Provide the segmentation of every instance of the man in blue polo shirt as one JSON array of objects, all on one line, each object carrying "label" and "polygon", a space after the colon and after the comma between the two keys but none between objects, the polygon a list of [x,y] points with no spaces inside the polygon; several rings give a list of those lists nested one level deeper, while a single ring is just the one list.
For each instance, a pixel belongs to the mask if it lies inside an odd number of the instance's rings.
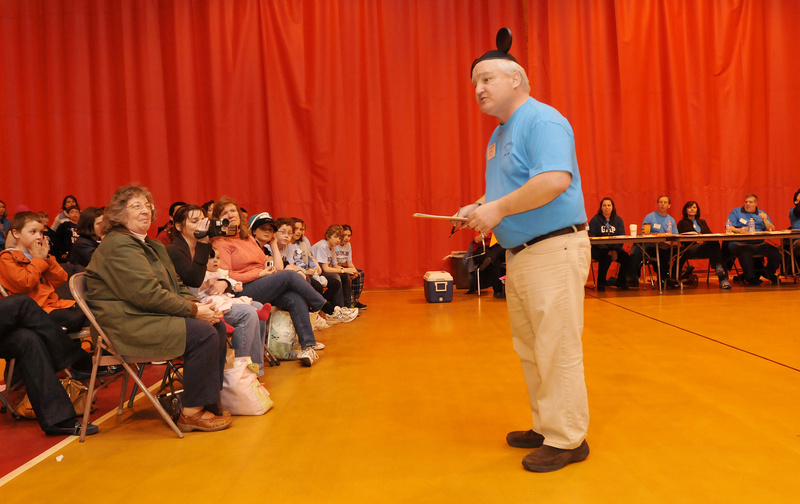
[{"label": "man in blue polo shirt", "polygon": [[[761,285],[760,276],[755,273],[754,255],[762,255],[768,259],[764,276],[775,286],[778,282],[776,273],[781,261],[780,254],[777,248],[762,240],[741,242],[731,241],[727,243],[732,256],[738,259],[741,266],[744,280],[748,285]],[[757,208],[758,199],[755,194],[749,194],[745,196],[744,206],[732,210],[728,217],[727,233],[747,234],[751,218],[756,232],[772,231],[776,228],[766,213]]]},{"label": "man in blue polo shirt", "polygon": [[581,344],[584,292],[590,261],[590,247],[572,127],[557,110],[530,97],[530,86],[525,71],[508,52],[510,45],[510,31],[506,47],[498,36],[498,50],[487,52],[473,63],[471,74],[480,111],[499,118],[499,125],[491,137],[486,152],[486,193],[477,202],[462,208],[458,215],[468,217],[465,225],[485,234],[493,230],[501,246],[506,249],[507,271],[506,292],[513,345],[520,358],[528,390],[533,430],[509,432],[506,439],[510,446],[537,449],[523,458],[523,468],[536,472],[554,471],[585,459],[590,452],[586,439],[589,415]]},{"label": "man in blue polo shirt", "polygon": [[[800,188],[794,195],[794,207],[789,212],[790,226],[792,230],[800,230]],[[794,260],[800,262],[800,239],[793,239],[791,248],[794,256]]]},{"label": "man in blue polo shirt", "polygon": [[[649,223],[651,230],[651,234],[677,234],[677,221],[667,213],[671,205],[671,198],[666,195],[660,195],[657,199],[657,209],[644,217],[642,225],[642,229]],[[660,249],[658,267],[660,271],[661,281],[666,285],[673,286],[677,283],[670,278],[669,266],[670,256],[669,244],[660,244]],[[630,282],[633,286],[638,286],[642,260],[644,256],[642,248],[638,246],[633,246],[632,259],[632,266],[629,270]],[[656,257],[656,251],[654,246],[650,245],[643,249],[651,259]]]}]

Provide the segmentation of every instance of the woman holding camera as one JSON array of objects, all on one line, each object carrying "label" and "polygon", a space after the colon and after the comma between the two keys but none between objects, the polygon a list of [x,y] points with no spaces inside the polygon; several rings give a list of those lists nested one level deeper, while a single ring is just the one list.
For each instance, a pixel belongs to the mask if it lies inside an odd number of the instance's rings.
[{"label": "woman holding camera", "polygon": [[[206,232],[209,224],[200,206],[189,204],[181,207],[173,215],[173,228],[171,232],[171,242],[166,248],[178,275],[185,285],[195,292],[204,282],[208,260],[213,250]],[[236,357],[250,356],[252,362],[259,366],[258,376],[263,375],[266,322],[259,319],[258,310],[264,306],[254,300],[251,304],[234,303],[225,315],[225,320],[235,328],[231,338]],[[232,290],[230,282],[219,280],[211,287],[212,295],[223,294]],[[197,238],[195,232],[204,236]]]},{"label": "woman holding camera", "polygon": [[87,301],[118,352],[123,355],[151,356],[158,358],[184,356],[184,385],[183,408],[177,424],[182,431],[216,431],[225,429],[231,425],[231,416],[218,416],[227,341],[224,326],[220,321],[221,315],[207,304],[200,304],[181,282],[163,244],[146,236],[156,214],[152,196],[146,188],[131,185],[120,187],[114,194],[105,210],[105,219],[111,229],[98,246],[86,271]]},{"label": "woman holding camera", "polygon": [[327,316],[329,324],[332,317],[338,317],[335,311],[335,307],[328,302],[299,275],[291,270],[276,271],[250,232],[237,203],[231,197],[222,197],[216,202],[213,213],[213,219],[228,219],[229,228],[236,231],[235,236],[225,236],[214,239],[214,247],[220,252],[220,267],[229,271],[230,277],[243,283],[243,291],[237,295],[246,295],[262,303],[269,303],[289,312],[302,349],[298,356],[303,365],[310,366],[319,358],[314,349],[321,349],[322,345],[316,343],[309,316],[309,308],[315,311],[322,310]]}]

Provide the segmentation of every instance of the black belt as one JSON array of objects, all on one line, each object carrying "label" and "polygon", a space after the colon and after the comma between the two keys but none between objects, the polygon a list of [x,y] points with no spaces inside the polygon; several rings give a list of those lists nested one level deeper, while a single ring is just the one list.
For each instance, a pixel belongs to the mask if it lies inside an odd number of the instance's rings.
[{"label": "black belt", "polygon": [[546,239],[562,235],[568,234],[585,230],[587,226],[586,222],[581,224],[567,227],[553,231],[544,235],[538,236],[519,246],[509,249],[512,253],[516,254],[528,247]]}]

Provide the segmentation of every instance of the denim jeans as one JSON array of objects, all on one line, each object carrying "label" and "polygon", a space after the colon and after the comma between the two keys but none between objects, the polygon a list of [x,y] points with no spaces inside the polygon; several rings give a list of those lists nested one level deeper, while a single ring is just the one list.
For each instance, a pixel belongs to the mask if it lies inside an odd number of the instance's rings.
[{"label": "denim jeans", "polygon": [[260,303],[253,301],[252,305],[235,303],[231,306],[231,310],[225,314],[225,321],[235,329],[232,335],[232,344],[236,357],[250,356],[252,362],[259,366],[258,376],[263,375],[265,336],[266,332],[266,322],[259,319],[257,311],[264,306]]},{"label": "denim jeans", "polygon": [[316,345],[316,341],[310,321],[309,308],[318,311],[327,302],[309,283],[296,272],[285,270],[265,276],[244,284],[242,292],[236,294],[248,296],[262,303],[269,303],[289,312],[302,349]]}]

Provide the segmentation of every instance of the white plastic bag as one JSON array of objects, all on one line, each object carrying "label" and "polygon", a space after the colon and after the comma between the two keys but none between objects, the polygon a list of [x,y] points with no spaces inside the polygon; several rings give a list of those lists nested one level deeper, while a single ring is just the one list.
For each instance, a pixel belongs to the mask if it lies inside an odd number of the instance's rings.
[{"label": "white plastic bag", "polygon": [[220,393],[220,401],[222,408],[229,411],[234,415],[263,415],[272,407],[273,403],[267,390],[257,379],[257,370],[252,369],[257,365],[252,364],[250,356],[235,358],[232,367],[224,370],[223,388]]}]

